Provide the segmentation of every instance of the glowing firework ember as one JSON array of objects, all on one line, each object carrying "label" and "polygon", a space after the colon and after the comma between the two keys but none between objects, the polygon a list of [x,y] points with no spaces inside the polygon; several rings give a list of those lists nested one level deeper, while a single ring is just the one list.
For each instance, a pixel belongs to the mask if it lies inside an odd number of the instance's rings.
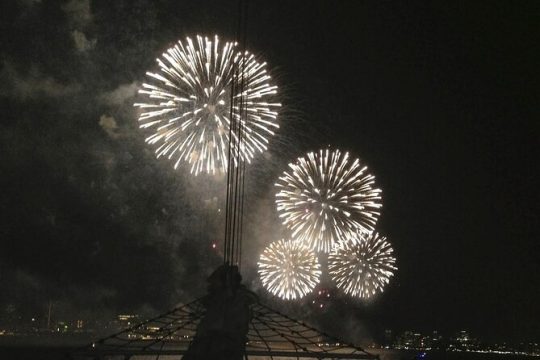
[{"label": "glowing firework ember", "polygon": [[308,153],[306,157],[299,158],[295,163],[289,164],[290,170],[284,172],[276,184],[278,191],[276,195],[276,204],[279,215],[285,225],[292,230],[292,238],[302,242],[312,249],[328,253],[337,242],[347,238],[349,234],[359,231],[372,231],[379,215],[378,209],[381,208],[381,190],[374,188],[375,177],[367,173],[367,167],[362,165],[358,159],[352,160],[347,152],[343,154],[339,151],[321,150],[317,153]]},{"label": "glowing firework ember", "polygon": [[[142,110],[139,119],[140,127],[153,129],[153,134],[146,138],[146,142],[157,146],[156,151],[157,157],[164,156],[175,161],[175,169],[181,161],[186,161],[190,164],[191,172],[195,174],[203,172],[210,173],[225,172],[227,168],[231,99],[234,98],[234,118],[240,121],[242,132],[240,158],[248,162],[259,152],[265,151],[270,137],[278,127],[277,120],[277,110],[281,105],[273,101],[278,88],[269,84],[270,78],[265,68],[266,64],[258,62],[253,54],[239,52],[236,48],[237,44],[228,42],[221,43],[216,35],[213,40],[197,36],[196,41],[188,38],[184,42],[180,41],[158,58],[159,73],[148,72],[149,83],[144,83],[139,93],[147,97],[146,102],[134,104]],[[240,98],[243,104],[242,115],[238,105]]]},{"label": "glowing firework ember", "polygon": [[359,235],[358,239],[352,238],[337,245],[329,255],[328,262],[329,272],[332,279],[341,290],[350,295],[366,299],[374,295],[378,292],[382,292],[384,287],[397,269],[394,265],[397,260],[393,256],[393,250],[385,238],[374,232],[370,234]]},{"label": "glowing firework ember", "polygon": [[258,264],[260,277],[265,288],[273,294],[287,300],[300,298],[312,291],[319,281],[321,273],[320,267],[315,253],[305,247],[300,242],[280,240],[271,244],[263,251]]}]

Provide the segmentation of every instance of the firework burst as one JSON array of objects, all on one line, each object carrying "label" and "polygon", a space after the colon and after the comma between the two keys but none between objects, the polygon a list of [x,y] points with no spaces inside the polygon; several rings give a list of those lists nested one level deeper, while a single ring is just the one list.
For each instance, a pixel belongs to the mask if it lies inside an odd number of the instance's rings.
[{"label": "firework burst", "polygon": [[332,250],[328,258],[328,265],[330,276],[337,286],[347,294],[366,299],[374,295],[378,292],[382,292],[384,287],[393,275],[393,271],[398,270],[395,266],[396,259],[393,255],[393,250],[385,238],[374,232],[367,234],[359,234],[357,239],[354,237],[342,242]]},{"label": "firework burst", "polygon": [[271,293],[284,299],[289,300],[301,298],[313,290],[319,281],[321,273],[320,267],[315,253],[305,247],[300,242],[280,240],[269,245],[262,253],[258,265],[258,272],[264,287]]},{"label": "firework burst", "polygon": [[[230,129],[231,99],[233,99],[234,117],[242,125],[240,158],[248,162],[259,152],[265,151],[270,138],[278,127],[277,121],[278,109],[281,105],[275,101],[277,87],[270,84],[270,77],[265,68],[266,64],[258,62],[253,54],[238,52],[236,43],[220,42],[217,36],[212,39],[197,36],[195,41],[188,37],[185,41],[180,41],[156,60],[160,69],[158,73],[147,72],[149,82],[143,84],[139,93],[146,97],[146,102],[133,104],[141,110],[139,121],[140,127],[153,130],[152,134],[146,138],[146,142],[156,146],[157,157],[164,156],[174,160],[175,169],[181,161],[187,161],[190,165],[191,173],[198,174],[204,172],[213,174],[226,171],[228,162],[227,158]],[[242,112],[238,105],[240,98],[243,104]],[[237,86],[241,81],[244,86]]]},{"label": "firework burst", "polygon": [[333,246],[339,241],[347,238],[349,234],[359,231],[371,231],[377,220],[381,206],[381,190],[374,188],[375,177],[367,173],[367,167],[362,165],[358,159],[352,160],[348,153],[342,153],[338,150],[331,151],[327,150],[321,150],[317,153],[308,153],[306,157],[301,157],[294,164],[289,164],[290,170],[284,172],[275,185],[278,190],[276,197],[277,210],[282,221],[291,231],[294,239],[302,242],[312,249],[329,253]]}]

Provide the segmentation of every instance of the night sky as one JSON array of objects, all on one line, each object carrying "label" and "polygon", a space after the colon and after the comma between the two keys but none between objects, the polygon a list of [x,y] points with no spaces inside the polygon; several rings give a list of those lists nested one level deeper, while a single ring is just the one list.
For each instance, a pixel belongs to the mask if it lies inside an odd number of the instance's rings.
[{"label": "night sky", "polygon": [[[247,23],[247,47],[266,61],[281,92],[281,127],[267,155],[258,157],[249,170],[245,279],[268,302],[283,308],[281,303],[264,295],[253,273],[253,260],[274,234],[279,233],[273,202],[273,183],[286,164],[308,151],[328,146],[350,151],[368,164],[383,192],[383,210],[377,229],[388,236],[396,252],[398,271],[383,294],[365,304],[340,295],[320,313],[310,314],[323,326],[338,318],[348,319],[361,336],[374,339],[385,329],[454,332],[465,328],[481,338],[512,341],[540,339],[540,247],[538,243],[538,179],[539,2],[413,3],[409,2],[251,1]],[[190,176],[185,167],[174,171],[166,160],[157,160],[137,125],[136,91],[148,69],[155,69],[155,58],[179,39],[200,34],[232,40],[237,25],[235,1],[188,1],[9,0],[0,4],[0,152],[1,196],[0,257],[0,322],[16,314],[42,317],[49,301],[54,302],[58,316],[108,317],[124,310],[152,314],[203,294],[204,278],[220,258],[209,245],[221,237],[212,196],[222,197],[223,180]]]}]

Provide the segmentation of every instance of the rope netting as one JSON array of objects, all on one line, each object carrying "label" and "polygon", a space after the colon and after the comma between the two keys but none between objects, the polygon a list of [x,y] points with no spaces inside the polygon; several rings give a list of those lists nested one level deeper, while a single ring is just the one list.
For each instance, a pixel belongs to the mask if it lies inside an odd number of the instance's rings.
[{"label": "rope netting", "polygon": [[[200,300],[180,306],[168,312],[95,342],[89,346],[72,354],[77,359],[112,359],[116,358],[131,359],[181,359],[195,335],[198,323],[205,314],[205,309]],[[252,308],[253,316],[251,320],[247,337],[245,356],[249,358],[266,358],[270,359],[289,358],[344,359],[376,359],[377,355],[371,355],[361,348],[341,341],[302,322],[291,318],[260,303],[256,303]]]}]

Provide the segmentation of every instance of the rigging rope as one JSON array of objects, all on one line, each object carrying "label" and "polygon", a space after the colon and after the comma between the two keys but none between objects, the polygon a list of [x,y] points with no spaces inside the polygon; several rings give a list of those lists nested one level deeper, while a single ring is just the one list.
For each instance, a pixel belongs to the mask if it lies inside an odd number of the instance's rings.
[{"label": "rigging rope", "polygon": [[230,119],[228,146],[227,184],[225,224],[224,255],[224,264],[237,265],[240,269],[243,231],[243,222],[245,179],[245,161],[242,153],[247,113],[245,103],[245,96],[246,84],[249,80],[245,72],[247,28],[247,19],[248,1],[238,0],[238,20],[236,37],[241,49],[241,53],[235,60],[233,66],[233,77],[231,83],[229,120]]}]

